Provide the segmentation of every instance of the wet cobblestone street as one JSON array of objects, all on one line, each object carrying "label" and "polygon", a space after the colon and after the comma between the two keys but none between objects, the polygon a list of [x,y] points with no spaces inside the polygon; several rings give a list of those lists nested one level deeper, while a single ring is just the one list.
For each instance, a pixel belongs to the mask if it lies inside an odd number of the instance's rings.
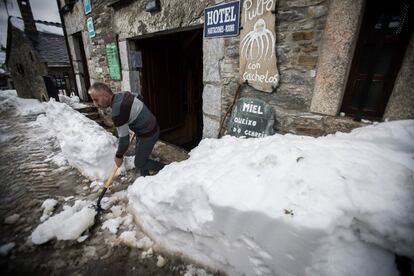
[{"label": "wet cobblestone street", "polygon": [[[58,202],[54,215],[62,209],[63,205],[73,203],[75,199],[97,200],[98,191],[90,188],[90,181],[83,176],[75,169],[67,165],[59,166],[51,159],[61,152],[56,138],[46,135],[45,129],[34,124],[38,115],[18,116],[11,110],[0,112],[0,203],[1,231],[0,246],[11,242],[15,243],[15,247],[11,250],[7,256],[0,256],[0,270],[2,275],[159,275],[185,275],[189,264],[178,257],[164,256],[168,262],[162,266],[157,266],[157,257],[160,253],[155,252],[148,257],[142,258],[142,250],[134,247],[130,247],[117,242],[116,235],[101,229],[102,225],[98,225],[92,229],[87,240],[81,243],[74,241],[58,241],[54,240],[39,246],[31,244],[30,237],[31,233],[41,222],[42,210],[41,205],[47,198],[55,198]],[[134,180],[135,176],[130,173],[122,177],[123,181],[117,179],[118,183],[117,191],[124,189]],[[6,223],[6,218],[18,214],[17,219]],[[137,236],[145,236],[136,225]],[[128,202],[123,202],[125,207]]]}]

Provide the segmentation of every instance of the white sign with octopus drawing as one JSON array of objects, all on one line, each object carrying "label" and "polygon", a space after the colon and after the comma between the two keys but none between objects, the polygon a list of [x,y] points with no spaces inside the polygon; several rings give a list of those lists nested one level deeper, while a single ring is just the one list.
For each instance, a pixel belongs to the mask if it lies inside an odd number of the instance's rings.
[{"label": "white sign with octopus drawing", "polygon": [[258,90],[266,92],[273,92],[278,84],[279,80],[279,75],[276,64],[276,54],[275,49],[276,45],[275,22],[275,15],[274,15],[276,0],[244,0],[242,10],[242,27],[240,38],[240,75],[242,82],[246,81],[253,87]]}]

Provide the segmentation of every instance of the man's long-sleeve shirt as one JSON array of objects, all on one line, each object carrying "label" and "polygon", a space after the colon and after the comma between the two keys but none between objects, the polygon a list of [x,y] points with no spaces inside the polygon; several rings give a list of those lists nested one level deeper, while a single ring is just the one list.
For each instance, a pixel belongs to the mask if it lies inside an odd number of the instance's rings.
[{"label": "man's long-sleeve shirt", "polygon": [[145,137],[150,136],[157,131],[157,123],[155,117],[145,105],[145,104],[129,92],[121,92],[114,95],[112,99],[112,119],[117,129],[119,140],[118,148],[116,156],[120,158],[124,155],[128,148],[129,142],[129,130],[134,131],[137,137]]}]

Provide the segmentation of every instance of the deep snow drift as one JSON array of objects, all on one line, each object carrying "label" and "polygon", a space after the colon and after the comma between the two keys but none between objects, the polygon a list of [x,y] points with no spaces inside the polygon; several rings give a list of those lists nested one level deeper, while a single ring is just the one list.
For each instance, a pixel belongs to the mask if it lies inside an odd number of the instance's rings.
[{"label": "deep snow drift", "polygon": [[[56,102],[53,99],[48,102],[43,104],[46,114],[38,116],[37,123],[44,128],[49,130],[53,136],[57,137],[61,149],[64,157],[70,165],[76,168],[84,175],[92,180],[104,181],[110,174],[114,165],[114,158],[117,146],[117,138],[96,123],[77,111],[71,108],[68,104]],[[118,172],[119,173],[125,172],[125,170],[134,168],[133,157],[128,156],[124,158],[124,162]],[[53,160],[63,164],[60,156],[55,156],[59,160]]]},{"label": "deep snow drift", "polygon": [[113,159],[115,155],[117,139],[111,134],[105,130],[95,122],[89,119],[66,104],[56,102],[52,100],[44,104],[46,115],[40,115],[37,120],[44,127],[49,129],[58,140],[62,151],[65,157],[68,161],[70,165],[76,168],[84,175],[93,180],[104,180],[109,176],[114,165]]},{"label": "deep snow drift", "polygon": [[242,139],[227,137],[220,139],[205,139],[190,154],[190,159],[167,166],[157,176],[138,178],[128,191],[129,203],[142,226],[158,244],[173,252],[180,252],[206,265],[223,270],[232,275],[398,275],[394,263],[394,252],[414,258],[414,120],[407,120],[373,125],[355,130],[349,134],[340,133],[319,138],[288,135],[278,135],[256,139]]}]

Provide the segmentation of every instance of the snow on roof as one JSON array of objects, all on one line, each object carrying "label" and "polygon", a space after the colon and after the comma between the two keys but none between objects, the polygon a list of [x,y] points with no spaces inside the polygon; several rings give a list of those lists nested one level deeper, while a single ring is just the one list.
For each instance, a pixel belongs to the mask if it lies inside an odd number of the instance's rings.
[{"label": "snow on roof", "polygon": [[45,33],[38,33],[38,35],[30,37],[35,48],[39,53],[43,62],[47,62],[49,65],[56,64],[69,65],[69,59],[64,37],[62,36]]},{"label": "snow on roof", "polygon": [[[36,24],[36,27],[39,32],[52,34],[59,35],[63,36],[63,30],[60,23],[58,23],[43,21],[35,20]],[[24,31],[24,24],[23,19],[16,17],[11,17],[10,20],[11,24],[15,27],[22,31]]]},{"label": "snow on roof", "polygon": [[[39,52],[42,62],[46,62],[50,65],[63,65],[67,66],[69,62],[69,58],[63,34],[63,30],[60,23],[55,23],[36,20],[36,26],[39,34],[28,36],[32,42],[35,49]],[[17,17],[11,17],[10,21],[12,25],[22,31],[24,31],[24,24],[22,19]]]}]

